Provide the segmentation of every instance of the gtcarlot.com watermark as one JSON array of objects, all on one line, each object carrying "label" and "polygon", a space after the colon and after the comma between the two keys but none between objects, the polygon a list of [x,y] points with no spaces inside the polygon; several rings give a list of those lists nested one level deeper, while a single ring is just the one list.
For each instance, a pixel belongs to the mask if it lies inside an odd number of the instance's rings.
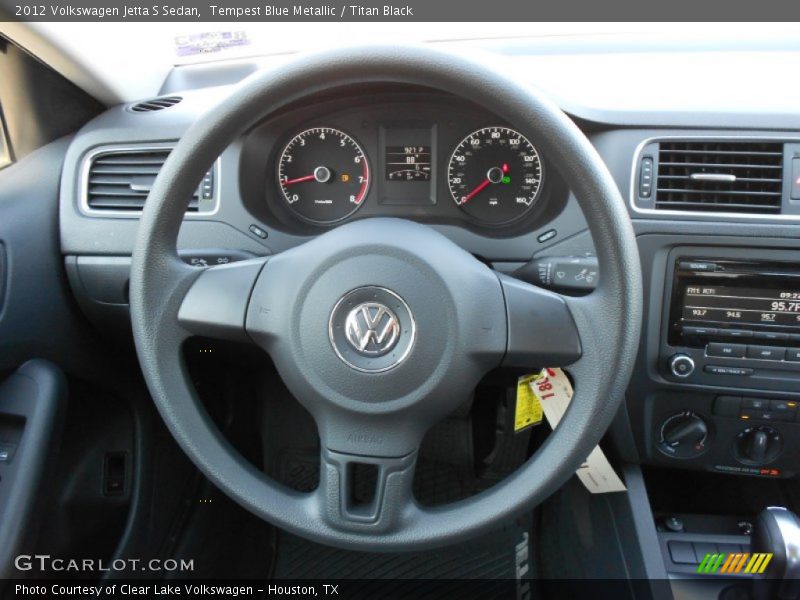
[{"label": "gtcarlot.com watermark", "polygon": [[14,563],[17,570],[27,572],[31,571],[48,572],[117,572],[189,572],[194,571],[194,559],[158,559],[120,558],[109,561],[93,558],[71,559],[61,558],[43,554],[34,555],[18,555],[15,559]]}]

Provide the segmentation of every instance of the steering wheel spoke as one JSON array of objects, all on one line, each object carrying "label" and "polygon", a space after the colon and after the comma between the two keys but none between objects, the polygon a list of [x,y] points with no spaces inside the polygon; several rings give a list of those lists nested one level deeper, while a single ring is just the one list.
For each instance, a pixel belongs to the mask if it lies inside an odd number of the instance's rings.
[{"label": "steering wheel spoke", "polygon": [[569,298],[505,275],[499,275],[505,299],[508,327],[507,350],[502,364],[506,367],[518,368],[539,367],[557,367],[570,365],[578,360],[582,354],[581,338],[572,313],[569,307]]},{"label": "steering wheel spoke", "polygon": [[337,530],[353,530],[374,533],[399,530],[416,507],[413,497],[412,486],[417,457],[417,449],[404,456],[394,457],[355,455],[338,452],[323,447],[321,454],[320,484],[316,496],[321,514],[328,525]]},{"label": "steering wheel spoke", "polygon": [[[185,295],[178,311],[178,321],[185,330],[192,334],[236,341],[249,341],[245,328],[245,320],[252,290],[258,276],[266,262],[267,258],[257,258],[208,268],[203,270],[194,280]],[[196,276],[192,267],[187,276]]]}]

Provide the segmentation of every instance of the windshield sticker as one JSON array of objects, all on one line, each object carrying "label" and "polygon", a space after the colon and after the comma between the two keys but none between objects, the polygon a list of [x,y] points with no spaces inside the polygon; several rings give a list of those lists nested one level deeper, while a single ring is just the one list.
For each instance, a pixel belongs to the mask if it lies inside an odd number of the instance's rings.
[{"label": "windshield sticker", "polygon": [[228,32],[207,32],[177,36],[175,39],[176,49],[176,55],[182,57],[221,52],[228,49],[246,46],[250,44],[245,31],[232,31]]}]

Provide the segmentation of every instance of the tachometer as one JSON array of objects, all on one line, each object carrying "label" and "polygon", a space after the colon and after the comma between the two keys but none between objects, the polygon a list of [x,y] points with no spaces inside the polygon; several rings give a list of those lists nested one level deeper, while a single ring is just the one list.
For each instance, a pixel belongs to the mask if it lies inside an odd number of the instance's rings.
[{"label": "tachometer", "polygon": [[369,165],[363,150],[351,136],[339,130],[327,127],[318,127],[303,131],[292,138],[281,153],[278,166],[279,186],[292,211],[304,219],[317,223],[332,223],[348,217],[359,208],[367,194],[370,177]]},{"label": "tachometer", "polygon": [[448,169],[448,180],[451,194],[457,205],[474,219],[491,224],[502,224],[519,218],[532,208],[539,196],[543,175],[543,168],[538,152],[528,139],[518,132],[506,127],[488,127],[476,131],[465,137],[453,152]]}]

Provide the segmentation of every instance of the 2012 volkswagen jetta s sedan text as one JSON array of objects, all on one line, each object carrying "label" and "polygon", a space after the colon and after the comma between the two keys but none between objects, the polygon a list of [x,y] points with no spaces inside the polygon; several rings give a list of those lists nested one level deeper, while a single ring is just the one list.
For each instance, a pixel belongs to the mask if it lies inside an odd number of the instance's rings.
[{"label": "2012 volkswagen jetta s sedan text", "polygon": [[643,598],[752,599],[797,597],[800,493],[800,111],[793,73],[800,53],[797,34],[780,29],[659,31],[553,30],[551,35],[452,35],[422,26],[414,34],[436,43],[401,43],[390,26],[365,33],[363,45],[342,45],[322,26],[312,52],[296,39],[301,28],[246,24],[36,23],[0,24],[0,585],[10,597],[307,595],[352,597]]}]

